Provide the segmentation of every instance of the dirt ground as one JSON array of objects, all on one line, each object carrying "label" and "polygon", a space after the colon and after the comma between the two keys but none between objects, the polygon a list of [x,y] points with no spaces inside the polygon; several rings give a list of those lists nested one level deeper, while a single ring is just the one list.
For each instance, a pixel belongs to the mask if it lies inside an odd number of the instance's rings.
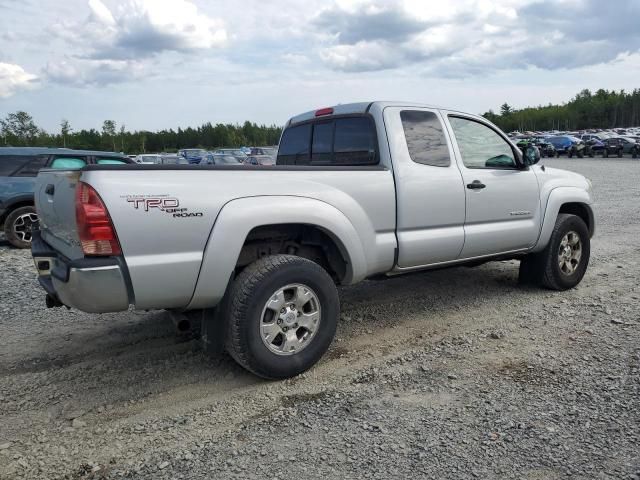
[{"label": "dirt ground", "polygon": [[496,262],[473,268],[462,267],[361,284],[341,289],[343,317],[332,349],[314,369],[296,378],[280,382],[264,382],[241,369],[227,355],[206,358],[191,335],[177,336],[169,315],[163,312],[93,315],[65,309],[46,309],[28,251],[16,250],[0,239],[0,479],[181,478],[497,478],[552,479],[557,478],[640,479],[640,161],[628,159],[555,159],[542,162],[581,173],[593,180],[598,224],[588,273],[578,289],[562,293],[517,286],[517,262]]}]

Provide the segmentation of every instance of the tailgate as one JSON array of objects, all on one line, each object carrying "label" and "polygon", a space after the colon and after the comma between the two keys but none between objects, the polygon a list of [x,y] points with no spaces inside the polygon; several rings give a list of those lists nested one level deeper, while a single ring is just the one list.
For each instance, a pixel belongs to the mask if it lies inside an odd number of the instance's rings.
[{"label": "tailgate", "polygon": [[57,251],[71,260],[84,257],[77,232],[75,207],[76,186],[82,172],[78,170],[41,170],[37,177],[35,192],[35,203],[40,223],[40,228],[42,239]]}]

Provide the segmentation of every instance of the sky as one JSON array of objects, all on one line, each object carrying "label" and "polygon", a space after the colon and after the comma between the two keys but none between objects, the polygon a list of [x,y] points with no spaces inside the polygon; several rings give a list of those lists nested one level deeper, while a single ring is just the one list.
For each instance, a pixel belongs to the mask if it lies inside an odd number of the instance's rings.
[{"label": "sky", "polygon": [[280,125],[296,113],[340,103],[375,100],[413,101],[481,113],[507,102],[516,108],[567,101],[584,88],[633,89],[640,86],[640,0],[456,0],[16,0],[0,0],[0,119],[17,110],[29,111],[38,125],[51,132],[59,131],[61,118],[68,119],[74,129],[100,128],[104,119],[112,119],[130,129],[154,130],[217,123],[252,121]]}]

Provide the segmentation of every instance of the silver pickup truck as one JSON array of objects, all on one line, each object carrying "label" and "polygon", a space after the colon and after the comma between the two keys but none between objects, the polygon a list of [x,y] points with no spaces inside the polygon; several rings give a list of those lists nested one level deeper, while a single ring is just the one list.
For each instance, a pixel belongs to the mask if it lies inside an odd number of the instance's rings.
[{"label": "silver pickup truck", "polygon": [[587,270],[594,225],[590,182],[580,175],[536,164],[540,157],[535,146],[521,152],[496,126],[476,115],[409,103],[376,102],[342,105],[304,113],[289,120],[282,134],[275,166],[93,165],[77,170],[44,170],[38,175],[35,201],[41,222],[31,249],[49,307],[64,305],[88,312],[110,312],[134,309],[161,309],[202,318],[204,343],[223,345],[243,367],[266,378],[284,378],[304,372],[320,359],[332,341],[340,314],[337,285],[350,285],[370,277],[383,278],[421,270],[507,259],[520,259],[520,281],[562,291],[578,284]]}]

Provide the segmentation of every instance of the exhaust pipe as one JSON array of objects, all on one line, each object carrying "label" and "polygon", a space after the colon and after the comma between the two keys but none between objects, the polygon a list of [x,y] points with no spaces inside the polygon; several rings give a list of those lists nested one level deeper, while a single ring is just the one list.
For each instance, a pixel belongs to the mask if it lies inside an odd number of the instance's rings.
[{"label": "exhaust pipe", "polygon": [[191,320],[188,316],[183,313],[171,311],[170,316],[176,328],[177,334],[182,334],[190,332],[192,329],[192,324]]}]

